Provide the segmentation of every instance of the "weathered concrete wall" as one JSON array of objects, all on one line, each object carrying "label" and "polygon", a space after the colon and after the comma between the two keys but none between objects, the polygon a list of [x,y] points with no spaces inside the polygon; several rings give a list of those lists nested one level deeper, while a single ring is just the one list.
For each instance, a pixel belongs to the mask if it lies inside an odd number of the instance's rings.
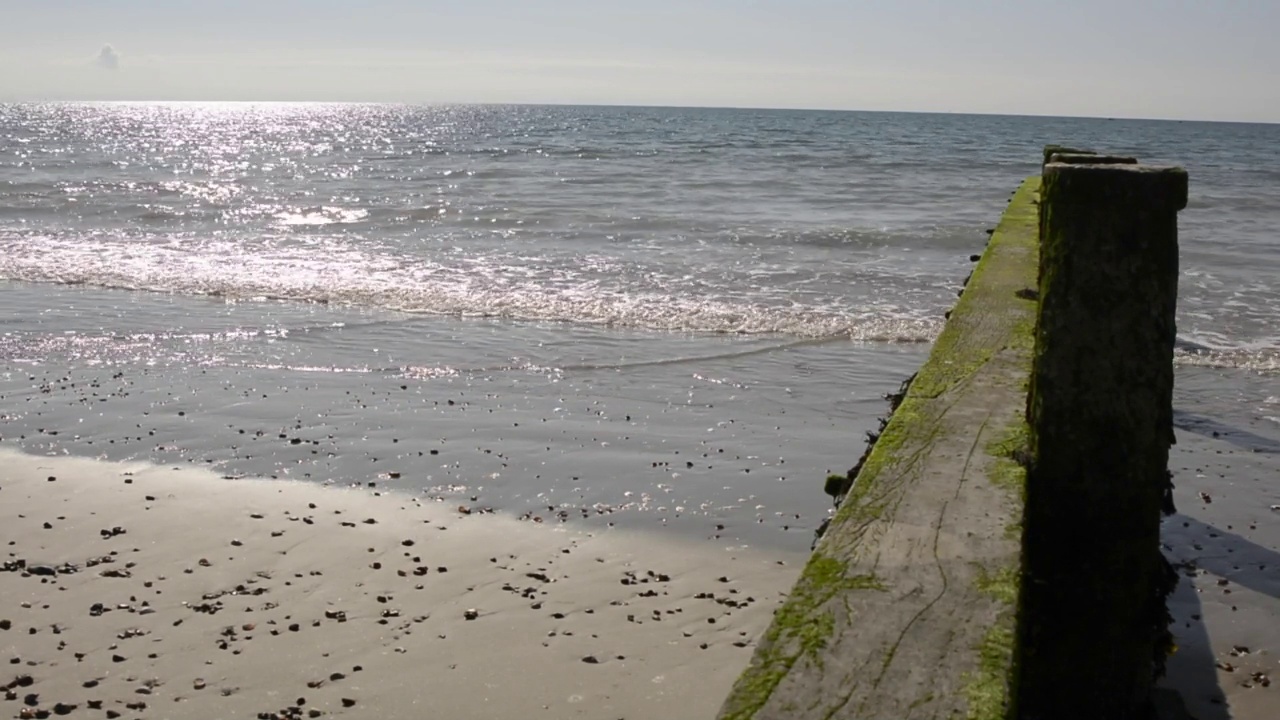
[{"label": "weathered concrete wall", "polygon": [[1010,711],[1025,472],[1019,461],[1029,442],[1025,414],[1036,308],[1038,217],[1035,200],[1040,180],[1032,177],[1015,194],[941,336],[859,472],[831,524],[720,713],[725,720],[868,718],[1005,718]]}]

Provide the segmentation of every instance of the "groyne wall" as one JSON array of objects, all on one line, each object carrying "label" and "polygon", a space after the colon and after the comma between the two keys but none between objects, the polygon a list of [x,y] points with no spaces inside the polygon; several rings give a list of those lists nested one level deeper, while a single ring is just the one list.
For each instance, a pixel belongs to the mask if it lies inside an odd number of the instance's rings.
[{"label": "groyne wall", "polygon": [[839,506],[797,582],[720,711],[722,720],[873,718],[1142,718],[1167,647],[1168,569],[1157,546],[1160,512],[1167,507],[1174,309],[1177,272],[1176,213],[1186,203],[1186,174],[1182,170],[1142,166],[1134,160],[1049,146],[1042,173],[1019,185],[926,362],[900,397],[879,436],[853,471],[826,481]]}]

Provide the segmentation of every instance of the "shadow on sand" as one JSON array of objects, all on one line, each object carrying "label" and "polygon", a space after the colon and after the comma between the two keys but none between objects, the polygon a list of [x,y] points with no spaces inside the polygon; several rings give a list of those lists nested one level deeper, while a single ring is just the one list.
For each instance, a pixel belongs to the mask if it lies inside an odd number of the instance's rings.
[{"label": "shadow on sand", "polygon": [[1253,452],[1271,454],[1280,454],[1280,441],[1265,437],[1249,431],[1241,429],[1206,416],[1175,409],[1173,419],[1174,428],[1222,441]]},{"label": "shadow on sand", "polygon": [[1218,658],[1206,624],[1201,596],[1191,578],[1200,575],[1229,579],[1231,583],[1280,600],[1280,553],[1259,545],[1233,532],[1219,528],[1183,514],[1175,514],[1165,521],[1163,537],[1168,557],[1178,571],[1180,583],[1169,601],[1175,621],[1173,629],[1178,651],[1169,661],[1167,675],[1154,694],[1160,720],[1229,720],[1232,716],[1228,698],[1219,681]]}]

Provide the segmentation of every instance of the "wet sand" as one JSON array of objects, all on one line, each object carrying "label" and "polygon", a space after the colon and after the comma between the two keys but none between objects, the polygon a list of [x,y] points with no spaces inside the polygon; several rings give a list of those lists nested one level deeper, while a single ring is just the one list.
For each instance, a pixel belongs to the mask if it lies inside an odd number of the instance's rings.
[{"label": "wet sand", "polygon": [[[1260,375],[1251,379],[1260,391],[1243,393],[1237,399],[1225,393],[1216,371],[1187,369],[1180,373],[1176,407],[1177,442],[1170,454],[1178,513],[1166,519],[1161,533],[1165,552],[1179,572],[1180,582],[1170,601],[1177,652],[1170,659],[1162,688],[1178,692],[1181,702],[1164,692],[1164,718],[1268,720],[1280,716],[1280,481],[1280,427],[1265,411],[1277,399],[1265,392],[1275,379]],[[1201,395],[1219,399],[1213,416],[1187,411]]]},{"label": "wet sand", "polygon": [[483,508],[361,488],[343,489],[279,480],[228,480],[206,470],[27,455],[0,449],[0,538],[5,546],[0,602],[0,684],[7,688],[4,709],[17,717],[65,714],[74,717],[378,717],[712,718],[805,558],[801,555],[597,528],[590,532],[483,512]]},{"label": "wet sand", "polygon": [[[32,455],[67,455],[210,469],[221,475],[302,480],[341,485],[359,483],[462,504],[471,498],[511,516],[563,509],[573,527],[620,528],[742,543],[803,553],[832,506],[821,485],[828,473],[847,471],[862,452],[863,438],[886,408],[884,398],[918,367],[928,346],[877,346],[835,341],[792,345],[747,338],[693,340],[650,335],[609,339],[601,332],[563,350],[544,349],[551,365],[563,365],[569,353],[592,357],[624,352],[635,364],[574,369],[465,371],[419,376],[393,368],[406,359],[391,360],[386,371],[358,371],[358,350],[342,355],[340,339],[301,333],[277,345],[309,347],[309,354],[289,362],[316,369],[218,366],[217,353],[235,354],[220,343],[191,341],[192,363],[168,364],[153,347],[127,362],[93,349],[80,357],[0,362],[0,437]],[[464,326],[456,349],[442,334],[454,325],[421,320],[407,323],[397,340],[364,337],[368,344],[387,342],[418,355],[473,350],[486,361],[497,351],[481,347],[505,326]],[[258,338],[243,355],[271,354],[278,346]],[[506,335],[533,331],[514,324]],[[549,339],[534,332],[530,346]]]}]

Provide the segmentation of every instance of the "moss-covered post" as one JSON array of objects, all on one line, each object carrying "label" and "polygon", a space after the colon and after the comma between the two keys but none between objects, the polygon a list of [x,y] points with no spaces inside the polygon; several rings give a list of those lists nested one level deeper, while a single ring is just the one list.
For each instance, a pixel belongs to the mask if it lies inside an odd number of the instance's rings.
[{"label": "moss-covered post", "polygon": [[1049,164],[1043,168],[1040,295],[1028,416],[1031,438],[1024,546],[1024,598],[1019,620],[1020,670],[1017,707],[1023,720],[1140,718],[1145,711],[1168,627],[1158,533],[1172,430],[1173,355],[1178,262],[1176,213],[1186,205],[1188,179],[1184,170],[1128,164]]},{"label": "moss-covered post", "polygon": [[[1100,154],[1093,150],[1081,149],[1055,144],[1050,144],[1043,147],[1043,159],[1042,168],[1051,163],[1085,164],[1090,163],[1106,164],[1117,163],[1137,163],[1136,159],[1132,158]],[[1039,218],[1040,236],[1044,237],[1044,207],[1042,203],[1039,207]]]}]

